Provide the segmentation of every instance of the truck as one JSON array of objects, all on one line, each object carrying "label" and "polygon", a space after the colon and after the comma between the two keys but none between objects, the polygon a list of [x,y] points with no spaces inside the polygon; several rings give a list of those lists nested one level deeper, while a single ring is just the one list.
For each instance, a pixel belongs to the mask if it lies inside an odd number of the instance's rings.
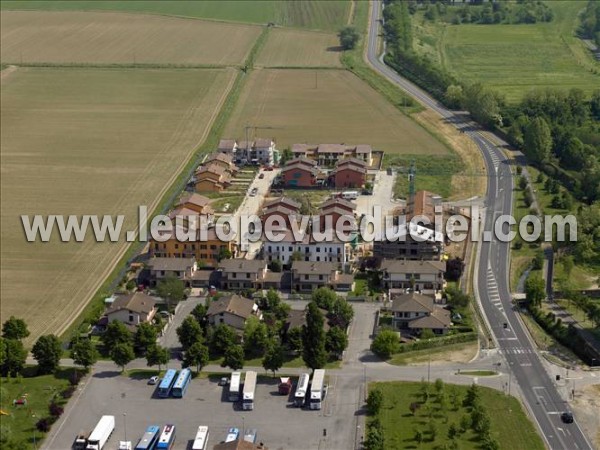
[{"label": "truck", "polygon": [[235,402],[239,400],[241,375],[241,372],[233,372],[231,375],[231,380],[229,384],[229,401]]},{"label": "truck", "polygon": [[291,391],[292,385],[292,381],[290,377],[280,377],[280,382],[278,386],[278,391],[280,395],[289,395]]},{"label": "truck", "polygon": [[247,371],[246,374],[243,388],[242,409],[245,410],[254,410],[254,402],[255,392],[257,377],[257,372],[253,371]]},{"label": "truck", "polygon": [[308,388],[309,382],[310,377],[308,373],[304,373],[300,375],[299,379],[294,396],[294,406],[298,407],[302,407],[304,405]]},{"label": "truck", "polygon": [[87,445],[87,443],[88,433],[81,431],[76,437],[73,444],[72,448],[75,450],[85,450]]},{"label": "truck", "polygon": [[314,371],[310,392],[310,410],[320,410],[324,392],[324,387],[325,369],[318,369]]},{"label": "truck", "polygon": [[101,450],[109,439],[115,428],[115,417],[110,415],[102,416],[100,420],[88,438],[88,442],[86,450]]}]

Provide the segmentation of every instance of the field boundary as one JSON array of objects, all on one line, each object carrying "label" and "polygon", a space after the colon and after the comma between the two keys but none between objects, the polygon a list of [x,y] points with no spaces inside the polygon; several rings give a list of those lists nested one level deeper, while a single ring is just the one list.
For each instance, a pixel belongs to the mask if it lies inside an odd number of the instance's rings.
[{"label": "field boundary", "polygon": [[[233,110],[248,74],[241,70],[232,80],[223,95],[220,107],[215,109],[211,124],[207,128],[204,138],[190,153],[190,155],[182,165],[180,171],[176,172],[157,197],[151,208],[152,213],[148,217],[150,222],[153,217],[169,208],[177,195],[182,191],[186,181],[191,173],[207,152],[215,148],[218,140]],[[114,289],[126,271],[129,263],[141,252],[148,243],[138,243],[126,244],[101,276],[96,288],[90,289],[91,294],[71,316],[70,320],[63,325],[56,333],[64,340],[69,339],[73,331],[87,318],[94,315],[96,308],[103,308],[102,300],[109,292]],[[246,63],[246,67],[251,68],[258,52],[266,40],[269,28],[265,27],[255,42],[249,53]]]},{"label": "field boundary", "polygon": [[7,61],[7,64],[19,67],[65,69],[117,69],[121,70],[130,69],[167,69],[171,70],[182,69],[217,69],[240,68],[243,64],[218,65],[220,64],[189,64],[167,63],[61,63],[39,62],[15,62]]}]

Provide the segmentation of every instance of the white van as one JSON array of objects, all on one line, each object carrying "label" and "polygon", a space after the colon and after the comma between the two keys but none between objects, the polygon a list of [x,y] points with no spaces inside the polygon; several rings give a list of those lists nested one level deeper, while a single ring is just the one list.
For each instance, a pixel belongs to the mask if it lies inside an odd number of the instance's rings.
[{"label": "white van", "polygon": [[341,195],[342,198],[348,200],[355,200],[357,199],[359,194],[358,191],[343,191]]}]

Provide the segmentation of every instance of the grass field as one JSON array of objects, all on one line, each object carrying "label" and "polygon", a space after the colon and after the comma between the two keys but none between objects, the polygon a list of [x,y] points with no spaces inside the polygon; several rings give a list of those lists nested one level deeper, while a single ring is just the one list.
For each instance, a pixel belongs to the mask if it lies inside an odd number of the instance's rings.
[{"label": "grass field", "polygon": [[264,69],[254,71],[224,132],[224,137],[243,138],[245,125],[274,127],[266,130],[258,130],[258,134],[275,138],[279,148],[285,148],[300,142],[323,143],[371,144],[375,149],[393,153],[412,153],[443,155],[448,154],[447,148],[413,121],[404,115],[375,90],[348,71],[336,70],[278,70]]},{"label": "grass field", "polygon": [[600,64],[594,61],[574,34],[577,24],[577,13],[586,6],[584,1],[554,1],[548,3],[556,15],[553,22],[530,25],[447,25],[440,23],[435,25],[416,19],[420,42],[416,50],[428,55],[439,62],[463,81],[482,82],[505,94],[509,102],[517,101],[529,90],[540,87],[550,87],[564,89],[576,87],[590,93],[600,85]]},{"label": "grass field", "polygon": [[279,2],[267,0],[253,0],[249,1],[235,0],[203,1],[169,0],[156,1],[148,0],[126,1],[108,1],[86,0],[64,1],[28,0],[26,1],[2,1],[1,5],[2,9],[75,10],[101,10],[135,12],[143,12],[168,15],[173,15],[220,20],[264,24],[271,22],[281,26],[298,27],[336,31],[346,24],[350,8],[349,0],[335,1],[309,1]]},{"label": "grass field", "polygon": [[[409,406],[412,402],[423,401],[420,392],[421,383],[409,382],[390,382],[386,383],[372,383],[369,387],[370,391],[376,388],[382,390],[384,401],[378,416],[384,428],[385,448],[395,449],[406,448],[432,449],[441,448],[450,441],[447,436],[449,426],[453,423],[458,426],[462,416],[468,413],[467,409],[460,404],[457,410],[451,400],[455,392],[461,400],[469,387],[445,384],[444,391],[448,398],[449,406],[446,411],[447,421],[444,418],[432,386],[430,388],[430,397],[427,404],[422,404],[414,416],[410,411]],[[482,404],[489,415],[491,424],[491,436],[499,442],[502,449],[516,449],[541,450],[545,448],[533,425],[529,420],[517,399],[489,388],[479,387]],[[468,430],[456,438],[459,448],[464,450],[481,448],[474,430]],[[436,425],[436,439],[432,441],[427,425],[432,422]],[[424,437],[423,442],[419,443],[413,439],[417,430],[421,431]],[[431,417],[427,413],[431,410]]]},{"label": "grass field", "polygon": [[3,11],[1,15],[1,43],[2,63],[44,63],[145,64],[150,63],[200,65],[217,64],[221,65],[242,64],[261,30],[256,26],[137,14],[78,12]]},{"label": "grass field", "polygon": [[82,243],[60,243],[55,237],[50,243],[27,243],[20,222],[20,214],[125,214],[124,230],[133,229],[137,219],[137,205],[148,205],[150,212],[197,147],[204,139],[234,78],[235,70],[186,70],[46,69],[20,68],[2,78],[1,165],[1,278],[2,318],[16,314],[26,320],[32,333],[29,343],[42,333],[59,332],[68,320],[74,316],[104,280],[125,249],[124,242],[97,244],[91,238]]},{"label": "grass field", "polygon": [[337,67],[341,66],[340,58],[341,50],[338,37],[333,34],[302,30],[277,28],[272,30],[264,47],[258,57],[256,62],[257,66],[270,67]]}]

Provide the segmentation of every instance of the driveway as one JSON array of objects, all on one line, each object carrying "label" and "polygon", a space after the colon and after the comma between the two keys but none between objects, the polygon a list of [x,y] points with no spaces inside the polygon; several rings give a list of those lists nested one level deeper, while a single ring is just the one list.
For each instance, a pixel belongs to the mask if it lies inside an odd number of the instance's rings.
[{"label": "driveway", "polygon": [[393,188],[396,175],[388,175],[386,171],[378,171],[375,178],[373,189],[373,195],[360,195],[356,201],[357,207],[356,211],[357,215],[368,214],[372,213],[372,208],[376,205],[381,206],[383,215],[399,205],[393,201]]},{"label": "driveway", "polygon": [[172,349],[179,348],[181,344],[180,343],[176,331],[183,321],[199,303],[205,303],[206,299],[205,297],[188,297],[188,299],[179,303],[176,309],[176,313],[172,318],[172,320],[163,336],[159,340],[160,345],[166,348]]}]

